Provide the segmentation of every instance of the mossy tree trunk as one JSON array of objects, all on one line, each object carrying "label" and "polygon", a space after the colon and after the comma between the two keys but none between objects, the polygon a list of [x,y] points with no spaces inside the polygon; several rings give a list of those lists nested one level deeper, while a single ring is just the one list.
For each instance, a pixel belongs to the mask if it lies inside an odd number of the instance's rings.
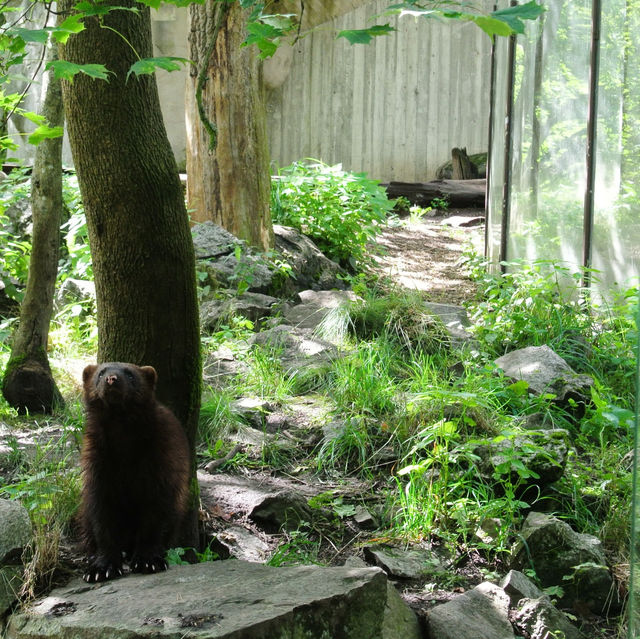
[{"label": "mossy tree trunk", "polygon": [[[273,246],[273,232],[270,214],[270,162],[266,129],[266,110],[261,75],[261,64],[253,47],[242,47],[246,34],[246,23],[249,12],[235,2],[230,5],[212,0],[207,0],[204,5],[192,4],[189,9],[190,23],[189,38],[191,59],[195,63],[187,84],[187,196],[193,219],[199,221],[211,220],[253,245],[266,249]],[[196,96],[200,74],[205,69],[201,80],[202,104],[207,119],[217,127],[217,145],[211,150],[211,139],[199,117]],[[211,52],[211,45],[218,20],[220,20],[215,47]]]},{"label": "mossy tree trunk", "polygon": [[[19,324],[13,338],[11,353],[3,378],[2,391],[6,401],[20,413],[51,413],[57,405],[62,405],[63,401],[51,371],[47,354],[49,327],[53,309],[53,302],[58,264],[62,210],[62,137],[42,141],[37,147],[31,179],[32,233],[32,245],[25,296],[21,305]],[[51,73],[41,113],[52,127],[64,125],[64,114],[60,81],[55,79]]]},{"label": "mossy tree trunk", "polygon": [[[77,76],[72,83],[63,83],[69,137],[86,215],[96,288],[98,335],[98,362],[121,361],[154,366],[158,373],[157,397],[171,408],[186,429],[193,457],[191,512],[180,542],[189,546],[198,546],[197,527],[198,492],[195,477],[195,442],[201,390],[201,368],[194,250],[178,171],[163,123],[155,76],[127,77],[128,68],[140,57],[152,57],[152,48],[149,10],[136,3],[139,13],[117,10],[104,17],[102,28],[97,19],[85,19],[86,29],[68,40],[61,53],[64,60],[79,64],[102,63],[112,72],[108,82]],[[63,0],[58,6],[63,13],[72,11],[75,0]],[[133,6],[132,0],[122,0],[121,6]]]}]

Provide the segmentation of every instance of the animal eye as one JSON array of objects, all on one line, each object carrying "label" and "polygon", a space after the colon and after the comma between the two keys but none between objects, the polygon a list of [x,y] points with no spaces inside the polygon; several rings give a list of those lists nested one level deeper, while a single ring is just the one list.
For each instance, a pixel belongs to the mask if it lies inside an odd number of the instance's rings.
[{"label": "animal eye", "polygon": [[134,380],[134,376],[132,372],[130,370],[126,369],[125,371],[125,375],[129,381],[133,381]]},{"label": "animal eye", "polygon": [[100,370],[98,374],[98,378],[102,378],[104,374],[104,369],[102,370]]}]

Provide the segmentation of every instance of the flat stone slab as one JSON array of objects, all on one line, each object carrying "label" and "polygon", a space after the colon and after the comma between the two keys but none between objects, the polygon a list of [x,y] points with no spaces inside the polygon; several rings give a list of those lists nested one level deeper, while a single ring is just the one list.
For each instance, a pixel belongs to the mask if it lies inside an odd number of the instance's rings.
[{"label": "flat stone slab", "polygon": [[484,582],[473,589],[460,595],[448,602],[437,606],[431,609],[428,614],[429,636],[438,639],[514,639],[515,635],[508,618],[509,606],[509,598],[502,589],[488,582]]},{"label": "flat stone slab", "polygon": [[307,639],[347,639],[356,638],[381,639],[410,636],[397,626],[392,636],[385,626],[385,609],[388,597],[386,577],[381,570],[373,568],[300,566],[279,568],[235,560],[227,560],[193,565],[173,566],[166,572],[153,575],[132,575],[113,581],[90,586],[78,580],[38,601],[28,611],[12,615],[8,630],[8,639],[101,639],[169,638],[181,639],[185,636],[216,639],[275,639],[303,637]]}]

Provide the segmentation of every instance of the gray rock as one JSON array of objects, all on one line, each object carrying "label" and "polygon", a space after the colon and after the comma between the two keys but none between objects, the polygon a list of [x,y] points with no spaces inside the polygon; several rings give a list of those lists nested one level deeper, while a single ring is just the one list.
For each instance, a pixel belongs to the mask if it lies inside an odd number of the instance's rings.
[{"label": "gray rock", "polygon": [[422,634],[418,619],[401,597],[394,586],[388,582],[387,585],[387,599],[385,605],[385,610],[382,629],[382,639],[422,639]]},{"label": "gray rock", "polygon": [[584,635],[574,626],[570,622],[565,615],[555,608],[547,596],[533,599],[526,598],[521,600],[517,610],[513,612],[511,618],[514,625],[523,635],[532,639],[545,639],[558,636],[568,639],[585,639]]},{"label": "gray rock", "polygon": [[516,570],[511,570],[503,579],[500,585],[510,598],[511,607],[515,607],[521,599],[527,598],[530,599],[536,599],[545,595],[528,577],[521,572]]},{"label": "gray rock", "polygon": [[279,300],[273,297],[258,293],[246,292],[237,297],[230,297],[226,299],[215,299],[203,301],[200,305],[200,323],[202,331],[209,332],[217,330],[222,322],[235,315],[243,316],[255,324],[260,320],[272,315]]},{"label": "gray rock", "polygon": [[299,302],[305,304],[312,304],[324,308],[330,309],[349,304],[358,300],[358,298],[352,291],[336,290],[310,290],[300,291],[297,295]]},{"label": "gray rock", "polygon": [[216,258],[231,253],[240,241],[232,234],[211,221],[207,221],[194,225],[191,229],[196,258],[199,259]]},{"label": "gray rock", "polygon": [[79,458],[78,443],[72,432],[56,425],[49,425],[34,429],[17,429],[6,425],[0,422],[0,469],[14,467],[16,463],[23,461],[32,461],[36,458],[42,462],[58,462],[66,459],[70,464]]},{"label": "gray rock", "polygon": [[321,487],[312,488],[283,478],[277,478],[262,474],[247,477],[222,473],[213,476],[198,472],[198,477],[203,502],[211,505],[219,511],[233,513],[237,515],[244,514],[270,532],[278,532],[281,528],[296,529],[302,520],[310,521],[309,508],[306,502],[309,498],[321,492]]},{"label": "gray rock", "polygon": [[18,600],[18,596],[23,584],[23,570],[22,566],[0,566],[0,637],[2,633],[3,626],[2,619],[9,610]]},{"label": "gray rock", "polygon": [[444,570],[439,558],[426,549],[414,548],[407,549],[383,545],[365,547],[364,552],[366,558],[385,570],[390,576],[408,579],[415,579]]},{"label": "gray rock", "polygon": [[462,594],[448,602],[434,607],[427,614],[429,632],[428,636],[433,639],[514,639],[514,634],[512,626],[508,619],[509,605],[509,598],[502,589],[488,582],[484,582],[472,590]]},{"label": "gray rock", "polygon": [[452,340],[453,345],[457,346],[461,346],[470,342],[474,338],[467,330],[470,324],[466,310],[459,306],[429,302],[425,302],[424,305],[426,311],[439,318]]},{"label": "gray rock", "polygon": [[289,491],[282,491],[275,494],[267,496],[257,505],[253,509],[249,514],[250,519],[258,524],[268,532],[275,533],[284,530],[297,530],[303,522],[309,522],[311,518],[311,511],[305,498],[297,493]]},{"label": "gray rock", "polygon": [[339,356],[339,352],[333,344],[314,336],[310,329],[301,329],[284,325],[281,325],[259,333],[250,339],[250,343],[268,347],[278,353],[283,367],[286,372],[298,372],[302,371],[306,374],[324,369]]},{"label": "gray rock", "polygon": [[246,364],[236,357],[234,353],[227,347],[221,347],[207,355],[203,365],[203,382],[205,386],[220,390],[226,387],[230,379],[247,370]]},{"label": "gray rock", "polygon": [[415,626],[415,620],[394,614],[397,626],[389,630],[385,624],[385,611],[389,597],[385,575],[377,569],[361,568],[302,566],[277,568],[234,560],[193,565],[173,566],[166,572],[153,575],[136,575],[90,587],[78,580],[32,605],[31,610],[12,616],[8,630],[8,639],[59,639],[72,636],[78,639],[107,637],[111,639],[162,638],[180,639],[186,635],[203,639],[328,639],[366,639],[416,638],[406,628]]},{"label": "gray rock", "polygon": [[539,432],[532,432],[525,434],[520,434],[494,442],[479,445],[474,448],[474,454],[478,456],[477,466],[480,473],[490,482],[494,472],[499,465],[514,459],[522,463],[525,468],[538,476],[529,477],[519,476],[517,471],[513,470],[510,478],[513,483],[520,481],[522,486],[535,484],[541,487],[549,485],[562,477],[566,463],[568,451],[566,440],[567,433],[563,430],[550,430]]},{"label": "gray rock", "polygon": [[314,330],[322,326],[329,316],[335,315],[335,311],[340,308],[345,308],[359,298],[351,291],[320,291],[306,290],[298,294],[299,303],[286,309],[284,313],[284,318],[286,322],[299,328]]},{"label": "gray rock", "polygon": [[512,551],[511,568],[519,570],[532,567],[543,587],[561,586],[565,593],[560,602],[567,605],[586,607],[597,614],[601,614],[609,602],[613,581],[607,566],[601,543],[597,538],[590,535],[577,533],[565,522],[545,513],[531,512],[525,521],[517,542]]},{"label": "gray rock", "polygon": [[582,407],[582,413],[586,402],[590,401],[590,388],[593,384],[592,378],[586,375],[579,375],[573,371],[566,361],[559,356],[548,346],[533,346],[511,352],[495,360],[495,364],[504,371],[505,375],[517,381],[522,380],[527,382],[529,391],[537,395],[551,393],[555,395],[555,402],[569,410],[575,404]]},{"label": "gray rock", "polygon": [[235,254],[224,255],[213,261],[201,262],[200,266],[206,270],[211,280],[215,283],[217,288],[240,289],[251,292],[267,294],[272,291],[274,280],[274,274],[266,258],[250,249],[242,251],[238,259]]},{"label": "gray rock", "polygon": [[218,544],[224,547],[229,555],[237,559],[253,562],[263,563],[268,559],[271,552],[270,546],[250,531],[238,525],[233,525],[227,527],[216,535],[216,540]]},{"label": "gray rock", "polygon": [[56,309],[59,309],[66,305],[76,303],[86,302],[90,300],[94,301],[96,296],[95,285],[93,281],[68,278],[61,285],[57,291],[55,299]]},{"label": "gray rock", "polygon": [[0,499],[0,564],[15,563],[19,562],[23,550],[27,544],[31,541],[32,533],[31,523],[27,510],[18,502]]},{"label": "gray rock", "polygon": [[367,509],[362,506],[356,506],[356,508],[354,516],[354,520],[360,528],[367,530],[374,530],[377,526],[377,522],[375,518]]},{"label": "gray rock", "polygon": [[32,530],[29,516],[25,508],[17,502],[0,499],[0,620],[8,610],[17,600],[19,592],[23,582],[22,573],[21,557],[24,549],[30,542],[32,537]]},{"label": "gray rock", "polygon": [[256,398],[246,397],[233,401],[230,408],[251,426],[260,430],[264,429],[265,421],[265,417],[275,409],[274,405],[270,402]]},{"label": "gray rock", "polygon": [[284,260],[291,266],[294,277],[293,282],[289,281],[288,286],[295,286],[295,290],[311,289],[316,290],[346,289],[345,282],[337,276],[343,276],[347,273],[336,263],[326,257],[311,240],[293,228],[278,225],[274,225],[275,247],[282,255]]}]

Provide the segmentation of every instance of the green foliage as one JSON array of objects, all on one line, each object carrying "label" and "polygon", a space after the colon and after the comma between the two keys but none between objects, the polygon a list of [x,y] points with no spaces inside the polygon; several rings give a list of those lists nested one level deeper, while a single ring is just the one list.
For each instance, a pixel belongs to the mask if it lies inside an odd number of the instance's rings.
[{"label": "green foliage", "polygon": [[190,555],[188,556],[194,557],[196,562],[199,563],[217,561],[221,559],[219,555],[209,547],[205,548],[203,552],[199,552],[192,548],[175,547],[167,550],[166,559],[168,565],[188,565],[194,562],[185,560],[185,556]]},{"label": "green foliage", "polygon": [[231,403],[233,399],[228,392],[210,390],[204,397],[200,411],[198,429],[198,438],[200,442],[206,445],[211,449],[215,447],[220,438],[229,432],[237,430],[241,423],[241,421],[236,413],[232,410]]},{"label": "green foliage", "polygon": [[607,382],[615,395],[627,402],[634,394],[635,369],[634,365],[636,336],[635,315],[637,307],[637,290],[630,289],[615,304],[596,306],[594,313],[584,297],[589,293],[581,288],[582,274],[553,262],[539,260],[530,265],[517,263],[509,264],[510,270],[504,274],[493,274],[476,265],[472,269],[472,275],[479,283],[479,301],[470,305],[470,315],[474,332],[489,356],[496,357],[508,351],[532,345],[548,344],[579,373],[587,373]]},{"label": "green foliage", "polygon": [[285,541],[281,542],[272,555],[266,563],[270,566],[303,565],[319,565],[318,555],[320,547],[319,542],[309,537],[308,533],[302,530],[295,530],[286,534]]},{"label": "green foliage", "polygon": [[[9,297],[19,302],[23,297],[23,291],[16,287],[16,283],[24,287],[28,273],[29,256],[31,249],[30,237],[26,233],[26,229],[20,228],[27,221],[20,219],[20,212],[24,207],[24,201],[28,200],[30,192],[29,181],[25,169],[14,169],[0,184],[0,242],[3,248],[3,261],[0,267],[0,278],[4,283],[5,291]],[[8,208],[14,210],[10,218],[7,214]]]},{"label": "green foliage", "polygon": [[180,70],[183,66],[192,63],[189,59],[171,56],[159,57],[141,59],[132,65],[129,70],[127,76],[127,80],[132,73],[136,76],[153,74],[158,69],[162,69],[170,72]]},{"label": "green foliage", "polygon": [[[544,7],[535,0],[531,0],[527,3],[499,10],[486,14],[480,9],[467,2],[452,0],[443,1],[407,0],[405,2],[395,3],[389,6],[384,14],[418,17],[429,19],[451,19],[474,23],[490,37],[499,36],[507,36],[524,33],[525,27],[523,20],[535,20],[545,11]],[[337,36],[346,38],[351,44],[368,44],[373,37],[389,34],[395,30],[388,23],[363,29],[341,31]]]},{"label": "green foliage", "polygon": [[329,166],[318,161],[310,160],[295,163],[281,170],[279,175],[272,183],[272,217],[274,222],[294,227],[310,237],[327,256],[344,266],[354,269],[366,261],[368,244],[381,232],[382,226],[393,207],[393,202],[388,199],[384,189],[361,173],[350,173],[342,170],[341,165]]}]

